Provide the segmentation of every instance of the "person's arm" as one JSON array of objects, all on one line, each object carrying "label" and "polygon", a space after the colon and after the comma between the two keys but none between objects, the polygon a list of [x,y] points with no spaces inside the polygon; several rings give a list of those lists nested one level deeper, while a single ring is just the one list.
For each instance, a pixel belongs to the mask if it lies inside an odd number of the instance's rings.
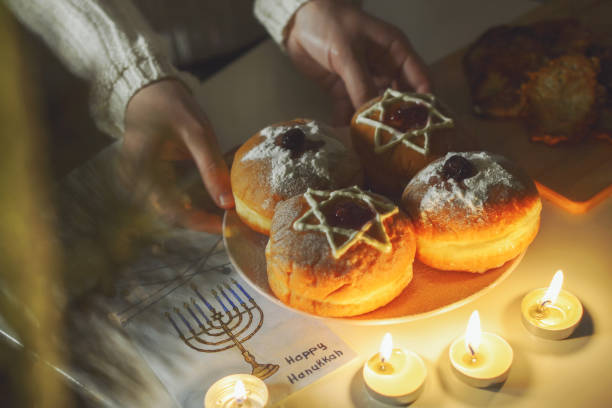
[{"label": "person's arm", "polygon": [[[334,101],[334,124],[347,124],[353,112],[369,99],[389,86],[398,89],[411,89],[424,93],[431,89],[426,67],[405,36],[399,29],[360,10],[353,2],[345,0],[312,0],[308,1],[256,0],[255,13],[278,44],[284,47],[298,69],[325,89]],[[276,7],[278,3],[288,4],[284,7]]]},{"label": "person's arm", "polygon": [[177,76],[176,71],[158,47],[155,36],[139,12],[129,0],[4,0],[16,16],[31,30],[37,33],[72,72],[90,82],[91,86],[91,111],[97,125],[105,132],[115,137],[122,136],[126,106],[131,97],[145,85],[163,78]]},{"label": "person's arm", "polygon": [[[169,180],[164,170],[168,161],[190,158],[194,160],[211,197],[220,208],[232,208],[233,202],[228,169],[220,154],[214,131],[206,116],[193,96],[183,83],[175,80],[179,75],[159,48],[153,32],[130,0],[6,0],[8,6],[23,23],[42,37],[49,46],[73,72],[89,81],[92,87],[91,105],[93,117],[101,129],[115,137],[123,136],[122,150],[123,178],[138,200],[145,199],[164,215],[181,225],[212,232],[220,232],[221,219],[218,215],[209,213],[180,202],[180,192],[176,191],[175,180]],[[167,154],[169,145],[175,153]]]}]

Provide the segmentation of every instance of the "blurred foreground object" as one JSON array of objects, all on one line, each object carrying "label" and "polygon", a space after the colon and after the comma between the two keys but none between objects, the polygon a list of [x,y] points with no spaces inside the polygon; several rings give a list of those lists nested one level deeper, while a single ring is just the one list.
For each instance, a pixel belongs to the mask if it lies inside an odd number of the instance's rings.
[{"label": "blurred foreground object", "polygon": [[3,57],[3,68],[0,74],[0,133],[3,137],[0,155],[0,315],[18,334],[26,348],[36,353],[39,359],[32,358],[28,353],[16,352],[4,342],[4,337],[0,343],[0,367],[3,386],[8,388],[2,392],[2,406],[70,407],[68,396],[59,376],[53,373],[42,361],[61,365],[63,359],[56,347],[61,337],[60,315],[54,295],[59,263],[58,251],[51,233],[51,225],[43,216],[43,209],[50,208],[46,167],[40,150],[45,141],[38,120],[36,104],[16,33],[16,26],[4,7],[0,5],[0,53]]}]

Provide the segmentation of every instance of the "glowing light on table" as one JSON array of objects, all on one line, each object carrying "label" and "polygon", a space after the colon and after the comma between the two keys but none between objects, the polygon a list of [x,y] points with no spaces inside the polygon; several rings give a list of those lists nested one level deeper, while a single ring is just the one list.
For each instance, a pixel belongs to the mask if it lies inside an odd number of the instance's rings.
[{"label": "glowing light on table", "polygon": [[265,407],[268,401],[268,390],[264,382],[257,377],[247,374],[236,374],[222,378],[213,384],[209,389],[206,394],[204,402],[204,408],[261,408]]},{"label": "glowing light on table", "polygon": [[247,394],[246,389],[243,382],[239,379],[238,381],[237,379],[234,389],[234,398],[239,405],[244,404],[247,398]]},{"label": "glowing light on table", "polygon": [[521,305],[522,322],[528,331],[537,336],[547,339],[554,340],[558,340],[566,338],[570,336],[578,325],[583,315],[583,308],[581,303],[576,296],[566,290],[562,290],[564,276],[562,271],[558,270],[555,274],[548,288],[542,288],[536,289],[528,293],[523,299]]},{"label": "glowing light on table", "polygon": [[382,402],[390,404],[407,404],[417,399],[421,392],[427,375],[427,370],[423,361],[416,353],[400,347],[393,348],[392,336],[387,332],[382,340],[379,352],[372,356],[365,364],[363,370],[363,376],[366,388],[372,397]]},{"label": "glowing light on table", "polygon": [[509,344],[501,337],[492,333],[482,332],[480,322],[479,311],[474,311],[469,319],[465,335],[458,338],[451,344],[449,351],[449,358],[454,371],[461,380],[472,386],[479,387],[485,387],[505,381],[512,364],[513,356],[513,351]]}]

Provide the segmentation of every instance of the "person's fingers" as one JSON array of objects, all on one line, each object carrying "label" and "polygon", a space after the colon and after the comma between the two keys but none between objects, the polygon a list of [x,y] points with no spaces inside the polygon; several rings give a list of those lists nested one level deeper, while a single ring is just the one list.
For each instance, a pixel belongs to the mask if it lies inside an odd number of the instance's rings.
[{"label": "person's fingers", "polygon": [[199,210],[179,210],[177,217],[177,224],[185,228],[193,230],[218,234],[222,234],[222,218],[220,215]]},{"label": "person's fingers", "polygon": [[211,126],[204,126],[199,124],[197,125],[188,127],[183,130],[182,137],[188,149],[192,155],[208,191],[215,202],[221,208],[228,209],[234,207],[234,199],[231,190],[230,176],[228,168],[222,157]]},{"label": "person's fingers", "polygon": [[157,144],[150,135],[140,131],[131,129],[124,134],[121,148],[116,167],[117,174],[117,178],[121,191],[124,191],[129,199],[136,203],[141,203],[145,202],[155,183],[155,157],[157,150]]},{"label": "person's fingers", "polygon": [[341,78],[355,110],[372,98],[376,96],[376,89],[364,58],[362,54],[354,50],[347,44],[331,59],[333,69]]},{"label": "person's fingers", "polygon": [[221,234],[222,224],[222,219],[220,215],[192,207],[190,198],[184,193],[181,194],[174,185],[170,185],[163,186],[159,184],[155,184],[149,192],[148,199],[151,206],[156,213],[164,220],[170,224],[194,230],[218,234]]},{"label": "person's fingers", "polygon": [[[126,130],[117,168],[119,178],[125,191],[136,204],[145,204],[169,224],[215,233],[221,233],[221,218],[214,205],[229,209],[233,204],[228,169],[220,154],[214,132],[203,113],[192,96],[182,84],[173,80],[157,82],[140,90],[131,100],[126,113]],[[201,177],[209,193],[207,195],[201,187],[197,189],[197,196],[191,195],[184,185]],[[189,169],[188,162],[197,165],[197,178]]]},{"label": "person's fingers", "polygon": [[332,126],[345,126],[349,124],[351,120],[352,116],[355,111],[351,102],[348,98],[344,99],[338,99],[333,101],[332,114]]},{"label": "person's fingers", "polygon": [[147,133],[139,130],[130,130],[125,132],[124,136],[121,143],[120,156],[121,161],[130,165],[135,168],[144,168],[149,165],[158,148],[154,137]]},{"label": "person's fingers", "polygon": [[191,159],[191,155],[185,145],[180,141],[174,138],[169,138],[162,141],[159,150],[159,159],[164,160],[170,160],[174,161],[183,160],[187,160]]},{"label": "person's fingers", "polygon": [[417,92],[422,93],[431,92],[431,81],[427,69],[419,56],[414,51],[410,51],[405,47],[409,46],[409,43],[397,42],[395,47],[401,49],[400,53],[404,52],[405,58],[401,65],[404,78],[415,90]]},{"label": "person's fingers", "polygon": [[393,66],[399,68],[400,80],[418,92],[431,92],[431,82],[427,68],[419,55],[414,50],[409,40],[402,31],[383,22],[377,21],[367,25],[367,32],[370,38],[381,47],[386,47],[388,55]]},{"label": "person's fingers", "polygon": [[330,86],[329,90],[332,100],[332,126],[343,126],[348,125],[355,110],[353,107],[351,100],[348,94],[344,83],[340,77],[336,76],[335,81]]},{"label": "person's fingers", "polygon": [[299,70],[316,83],[330,95],[332,102],[332,125],[337,126],[348,124],[353,113],[354,109],[343,81],[340,76],[324,67],[307,53],[300,44],[290,44],[292,58],[294,63]]}]

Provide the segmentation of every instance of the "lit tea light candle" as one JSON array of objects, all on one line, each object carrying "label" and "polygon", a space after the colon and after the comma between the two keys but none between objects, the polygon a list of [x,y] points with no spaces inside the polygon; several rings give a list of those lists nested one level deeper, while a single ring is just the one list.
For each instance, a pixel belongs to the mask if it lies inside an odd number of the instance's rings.
[{"label": "lit tea light candle", "polygon": [[576,296],[566,290],[562,290],[563,280],[563,273],[560,269],[555,274],[548,288],[544,288],[536,289],[530,292],[523,298],[521,306],[522,321],[528,331],[535,335],[546,339],[555,340],[565,339],[570,336],[578,325],[583,315],[583,308],[581,303]]},{"label": "lit tea light candle", "polygon": [[207,391],[204,401],[204,408],[261,408],[265,407],[268,401],[268,390],[264,382],[255,376],[246,374],[236,374],[222,378],[213,384]]},{"label": "lit tea light candle", "polygon": [[247,396],[246,389],[243,382],[241,380],[237,380],[234,389],[234,398],[237,404],[240,406],[244,405],[245,401],[247,400]]},{"label": "lit tea light candle", "polygon": [[513,351],[510,345],[501,337],[495,334],[481,331],[480,322],[478,311],[474,311],[470,317],[465,335],[460,337],[453,342],[449,351],[449,355],[452,367],[459,378],[471,386],[482,388],[505,381],[513,361]]},{"label": "lit tea light candle", "polygon": [[422,359],[415,353],[403,348],[393,348],[391,333],[386,333],[382,341],[379,352],[366,361],[363,370],[363,376],[366,388],[372,397],[382,402],[390,404],[407,404],[416,400],[422,390],[427,374],[427,369]]}]

